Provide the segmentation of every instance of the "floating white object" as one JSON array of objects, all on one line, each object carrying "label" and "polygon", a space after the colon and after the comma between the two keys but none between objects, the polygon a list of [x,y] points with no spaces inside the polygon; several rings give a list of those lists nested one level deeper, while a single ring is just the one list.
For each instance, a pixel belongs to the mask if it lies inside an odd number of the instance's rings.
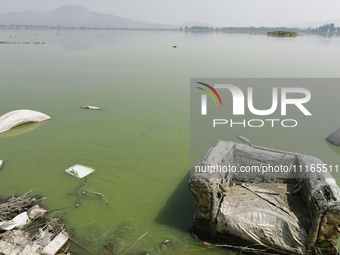
[{"label": "floating white object", "polygon": [[96,106],[91,106],[88,105],[80,107],[80,108],[84,109],[97,110],[101,110],[101,108]]},{"label": "floating white object", "polygon": [[11,230],[16,227],[25,225],[29,219],[27,213],[28,212],[24,212],[18,215],[14,218],[13,219],[8,221],[0,222],[0,228],[6,230]]},{"label": "floating white object", "polygon": [[56,254],[59,249],[67,242],[68,238],[63,232],[60,232],[53,240],[52,242],[51,242],[43,249],[42,254],[47,255],[52,255]]},{"label": "floating white object", "polygon": [[4,161],[0,159],[0,171],[2,167],[2,166],[4,162]]},{"label": "floating white object", "polygon": [[238,136],[239,139],[247,143],[250,143],[250,140],[242,136]]},{"label": "floating white object", "polygon": [[94,169],[81,165],[77,164],[73,166],[64,171],[78,178],[82,178],[88,175],[94,171]]},{"label": "floating white object", "polygon": [[47,212],[48,211],[44,209],[39,207],[39,205],[34,205],[36,206],[31,207],[27,212],[28,217],[33,220],[34,219],[35,219]]},{"label": "floating white object", "polygon": [[31,123],[44,121],[50,119],[51,117],[43,113],[37,111],[29,110],[15,110],[17,111],[12,111],[5,114],[0,117],[0,133],[2,133],[22,124]]}]

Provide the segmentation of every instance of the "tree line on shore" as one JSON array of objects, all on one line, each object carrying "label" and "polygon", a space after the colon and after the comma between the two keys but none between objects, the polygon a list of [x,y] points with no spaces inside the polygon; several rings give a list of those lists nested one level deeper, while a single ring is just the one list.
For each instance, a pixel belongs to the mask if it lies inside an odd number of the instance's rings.
[{"label": "tree line on shore", "polygon": [[285,27],[263,27],[265,26],[257,27],[252,27],[254,26],[246,27],[219,27],[199,26],[185,27],[180,29],[191,30],[204,30],[221,31],[225,30],[230,31],[266,31],[270,32],[277,31],[300,32],[340,32],[340,27],[336,27],[335,28],[334,23],[328,23],[316,28],[309,27],[307,28],[301,28],[295,27],[291,28]]},{"label": "tree line on shore", "polygon": [[[298,32],[310,32],[333,33],[340,33],[340,27],[335,27],[333,23],[328,23],[316,28],[309,27],[307,28],[292,27],[294,28],[282,27],[263,27],[265,26],[257,27],[252,26],[248,27],[218,27],[202,26],[180,27],[180,30],[185,30],[218,31],[236,31],[271,32],[277,31]],[[151,29],[121,28],[114,28],[80,27],[75,27],[53,26],[29,25],[18,25],[14,24],[8,25],[1,25],[0,23],[0,28],[5,29],[75,29],[86,30],[90,29],[97,30],[149,30]],[[160,29],[154,28],[154,30],[174,30],[172,29]]]}]

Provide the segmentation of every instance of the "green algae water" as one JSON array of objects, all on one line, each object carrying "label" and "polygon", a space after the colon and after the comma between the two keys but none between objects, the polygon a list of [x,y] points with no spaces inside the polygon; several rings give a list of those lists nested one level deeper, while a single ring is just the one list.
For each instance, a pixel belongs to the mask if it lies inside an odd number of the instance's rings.
[{"label": "green algae water", "polygon": [[[6,162],[0,173],[0,194],[2,198],[15,193],[22,194],[32,189],[32,195],[41,195],[48,198],[42,203],[49,208],[63,211],[68,220],[68,226],[74,230],[73,238],[97,255],[120,226],[127,226],[128,231],[120,243],[117,254],[121,254],[143,234],[149,231],[127,254],[137,254],[147,250],[151,254],[162,254],[202,248],[196,245],[197,241],[187,236],[194,212],[193,200],[187,188],[190,164],[189,78],[219,78],[287,77],[320,78],[339,77],[338,67],[340,36],[306,35],[293,38],[275,38],[262,35],[227,33],[199,33],[170,31],[70,30],[0,30],[0,41],[19,42],[30,42],[30,44],[0,44],[0,115],[13,110],[28,109],[40,111],[52,117],[48,122],[18,127],[7,134],[0,134],[0,158]],[[323,142],[324,150],[317,156],[312,149],[305,148],[297,138],[295,144],[283,136],[274,138],[263,135],[258,138],[257,145],[305,153],[336,163],[339,158],[339,150]],[[75,164],[80,164],[94,168],[95,172],[88,176],[85,197],[75,193],[69,195],[85,181],[66,174],[64,170]],[[329,123],[316,123],[307,132],[321,132],[324,138],[340,126],[340,121],[334,116]],[[221,249],[211,249],[194,254],[235,254]],[[81,109],[83,105],[93,105],[101,107],[101,112]],[[86,255],[79,247],[72,245],[71,250]],[[235,134],[228,134],[224,139],[236,141]],[[160,243],[168,238],[172,244],[167,246]],[[90,192],[103,193],[103,198]],[[33,44],[33,42],[45,42],[45,44]]]}]

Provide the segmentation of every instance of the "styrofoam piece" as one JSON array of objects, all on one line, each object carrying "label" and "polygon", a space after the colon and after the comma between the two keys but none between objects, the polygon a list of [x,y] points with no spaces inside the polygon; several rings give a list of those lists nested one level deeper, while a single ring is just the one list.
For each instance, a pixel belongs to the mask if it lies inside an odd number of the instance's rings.
[{"label": "styrofoam piece", "polygon": [[50,119],[51,117],[43,113],[37,111],[27,110],[16,110],[7,113],[1,116],[0,117],[0,133],[2,133],[9,130],[14,127],[24,124],[44,121]]},{"label": "styrofoam piece", "polygon": [[40,245],[34,245],[30,244],[26,246],[25,246],[24,250],[23,250],[17,255],[37,255],[41,254],[40,252],[42,248]]},{"label": "styrofoam piece", "polygon": [[65,172],[69,173],[69,174],[74,176],[78,178],[82,178],[88,175],[94,171],[94,169],[81,165],[77,164],[65,170]]},{"label": "styrofoam piece", "polygon": [[63,232],[61,232],[43,249],[42,254],[47,255],[52,255],[56,254],[59,249],[67,242],[68,238]]},{"label": "styrofoam piece", "polygon": [[27,213],[28,212],[24,212],[18,215],[14,218],[13,219],[8,221],[0,222],[0,228],[6,230],[12,230],[13,228],[25,225],[29,219]]}]

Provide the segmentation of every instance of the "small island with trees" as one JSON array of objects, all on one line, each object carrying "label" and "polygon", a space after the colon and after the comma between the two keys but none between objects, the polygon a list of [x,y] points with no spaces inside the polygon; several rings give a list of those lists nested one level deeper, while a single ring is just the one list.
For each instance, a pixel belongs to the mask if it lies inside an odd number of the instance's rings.
[{"label": "small island with trees", "polygon": [[271,31],[273,32],[269,32],[266,34],[270,36],[285,37],[296,37],[298,34],[296,32],[286,31]]}]

